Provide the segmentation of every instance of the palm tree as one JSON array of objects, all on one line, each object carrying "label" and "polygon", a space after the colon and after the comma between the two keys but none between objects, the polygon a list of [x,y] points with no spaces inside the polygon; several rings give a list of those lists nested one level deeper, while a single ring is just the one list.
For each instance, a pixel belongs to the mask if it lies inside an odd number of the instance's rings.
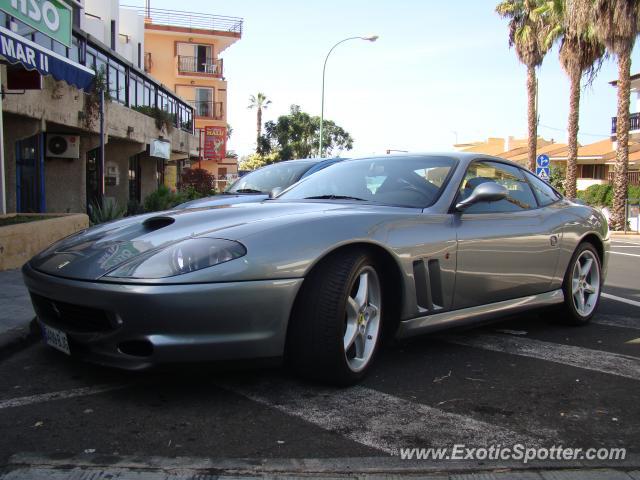
[{"label": "palm tree", "polygon": [[508,20],[509,30],[509,46],[515,48],[518,58],[527,68],[528,121],[528,169],[535,171],[537,140],[537,113],[536,104],[537,90],[536,67],[541,65],[547,50],[543,37],[541,22],[534,14],[534,10],[539,7],[540,0],[503,0],[496,7],[496,12],[502,17]]},{"label": "palm tree", "polygon": [[588,74],[590,83],[594,79],[605,51],[604,46],[599,40],[595,33],[592,23],[582,16],[585,11],[582,4],[589,3],[590,0],[552,0],[543,3],[534,14],[540,15],[546,34],[545,43],[548,48],[558,39],[561,43],[559,53],[560,62],[570,80],[570,98],[568,125],[568,153],[566,167],[566,178],[565,182],[566,196],[571,199],[577,197],[577,162],[579,119],[579,112],[581,89],[581,79],[584,74]]},{"label": "palm tree", "polygon": [[268,107],[272,103],[271,100],[268,100],[265,94],[260,92],[255,95],[251,95],[249,99],[250,101],[248,108],[257,110],[257,138],[258,143],[261,135],[262,125],[262,111]]},{"label": "palm tree", "polygon": [[640,0],[592,0],[584,2],[592,15],[596,33],[611,54],[615,55],[618,61],[617,104],[617,129],[616,133],[617,147],[615,169],[613,184],[613,205],[611,218],[612,228],[616,230],[622,230],[625,225],[625,206],[628,184],[629,131],[630,127],[630,78],[631,56],[636,37],[640,30]]}]

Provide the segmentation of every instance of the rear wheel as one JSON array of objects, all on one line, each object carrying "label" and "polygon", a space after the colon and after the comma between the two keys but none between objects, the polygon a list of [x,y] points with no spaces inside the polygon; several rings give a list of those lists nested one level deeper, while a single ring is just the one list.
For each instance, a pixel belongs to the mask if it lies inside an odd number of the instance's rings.
[{"label": "rear wheel", "polygon": [[589,243],[581,243],[573,255],[563,282],[564,302],[564,322],[573,325],[582,325],[588,323],[593,316],[599,303],[601,291],[601,264],[599,256],[593,245]]},{"label": "rear wheel", "polygon": [[329,257],[311,273],[305,282],[296,303],[292,317],[287,342],[288,361],[291,367],[300,375],[341,385],[349,385],[357,382],[367,373],[377,351],[382,329],[382,286],[375,261],[366,252],[346,251]]}]

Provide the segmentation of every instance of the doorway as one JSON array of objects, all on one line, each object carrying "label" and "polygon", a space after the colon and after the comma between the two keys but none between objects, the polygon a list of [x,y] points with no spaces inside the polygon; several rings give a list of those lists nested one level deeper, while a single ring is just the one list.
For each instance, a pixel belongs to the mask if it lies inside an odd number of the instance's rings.
[{"label": "doorway", "polygon": [[100,178],[100,148],[96,148],[88,151],[87,154],[86,177],[86,194],[87,212],[90,213],[94,207],[101,205]]},{"label": "doorway", "polygon": [[16,142],[16,211],[19,213],[46,213],[44,173],[43,134],[35,134],[37,135]]}]

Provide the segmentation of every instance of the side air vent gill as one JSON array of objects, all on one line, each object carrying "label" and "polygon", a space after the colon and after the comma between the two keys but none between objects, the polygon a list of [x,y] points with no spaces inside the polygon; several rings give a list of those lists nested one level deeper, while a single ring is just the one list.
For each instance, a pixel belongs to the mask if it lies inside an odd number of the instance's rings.
[{"label": "side air vent gill", "polygon": [[421,259],[413,262],[413,269],[417,303],[420,308],[432,312],[443,308],[443,299],[441,275],[441,271],[439,261],[434,259],[430,260]]}]

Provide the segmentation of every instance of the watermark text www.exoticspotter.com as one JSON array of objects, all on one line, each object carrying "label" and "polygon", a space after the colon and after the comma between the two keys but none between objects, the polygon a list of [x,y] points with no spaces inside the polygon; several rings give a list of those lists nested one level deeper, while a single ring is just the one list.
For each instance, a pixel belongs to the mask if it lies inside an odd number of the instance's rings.
[{"label": "watermark text www.exoticspotter.com", "polygon": [[397,453],[402,460],[471,460],[478,461],[489,460],[520,461],[525,464],[534,461],[568,461],[585,460],[590,461],[601,460],[624,460],[626,456],[626,448],[578,448],[559,445],[548,447],[528,447],[522,443],[507,447],[500,445],[492,445],[488,447],[470,447],[463,444],[456,444],[450,447],[412,448],[401,448]]}]

